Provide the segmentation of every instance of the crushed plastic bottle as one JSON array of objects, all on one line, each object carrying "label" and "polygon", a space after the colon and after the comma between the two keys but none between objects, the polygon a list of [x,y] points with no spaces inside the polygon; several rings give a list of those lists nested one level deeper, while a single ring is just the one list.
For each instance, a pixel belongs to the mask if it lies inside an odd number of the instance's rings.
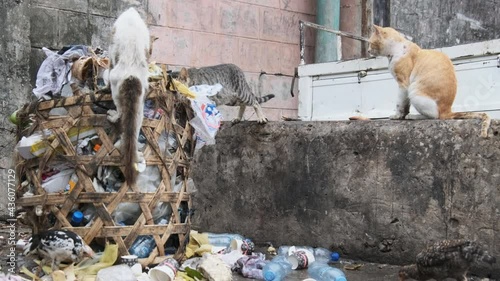
[{"label": "crushed plastic bottle", "polygon": [[221,247],[230,247],[232,239],[236,239],[238,240],[242,240],[246,239],[242,236],[238,234],[222,233],[221,234],[215,233],[206,232],[204,233],[208,235],[208,240],[210,245]]},{"label": "crushed plastic bottle", "polygon": [[285,277],[292,271],[292,267],[290,263],[288,261],[287,257],[283,255],[279,255],[275,257],[272,260],[264,266],[263,271],[264,280],[269,281],[280,281],[285,280]]},{"label": "crushed plastic bottle", "polygon": [[326,263],[330,262],[334,262],[339,260],[339,255],[337,252],[333,252],[325,248],[317,247],[319,248],[314,248],[314,252],[315,260],[318,261]]},{"label": "crushed plastic bottle", "polygon": [[277,251],[278,256],[279,255],[283,255],[288,256],[292,254],[297,251],[301,251],[306,250],[314,254],[315,260],[317,260],[325,262],[325,263],[338,261],[340,257],[338,253],[337,252],[333,252],[325,248],[323,248],[319,247],[315,248],[308,246],[290,246],[284,245],[286,246],[280,246]]},{"label": "crushed plastic bottle", "polygon": [[76,185],[78,181],[78,177],[75,171],[71,176],[69,181],[64,190],[66,192],[72,192],[73,189]]},{"label": "crushed plastic bottle", "polygon": [[[142,235],[137,238],[132,245],[129,250],[130,254],[135,255],[139,258],[147,258],[156,246],[156,243],[153,236],[147,235]],[[168,222],[166,219],[162,219],[158,224],[160,225],[164,225]]]},{"label": "crushed plastic bottle", "polygon": [[308,273],[311,278],[313,278],[317,281],[347,281],[345,275],[341,270],[334,267],[329,266],[327,263],[321,262],[313,262],[308,268]]},{"label": "crushed plastic bottle", "polygon": [[286,246],[280,246],[278,249],[277,254],[283,256],[288,256],[294,253],[294,252],[304,250],[314,253],[314,249],[312,247],[306,246],[290,246],[284,245]]}]

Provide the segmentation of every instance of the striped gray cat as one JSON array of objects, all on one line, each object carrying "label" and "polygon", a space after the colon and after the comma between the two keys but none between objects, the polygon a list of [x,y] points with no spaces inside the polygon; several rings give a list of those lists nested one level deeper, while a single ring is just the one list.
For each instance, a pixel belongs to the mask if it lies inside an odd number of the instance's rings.
[{"label": "striped gray cat", "polygon": [[239,122],[242,118],[247,105],[252,106],[257,114],[258,123],[265,123],[269,120],[264,116],[260,104],[274,97],[274,93],[261,97],[256,97],[247,82],[243,72],[239,67],[233,64],[222,64],[218,65],[198,68],[182,68],[180,72],[171,73],[173,77],[178,79],[182,83],[188,86],[207,84],[208,85],[219,83],[224,87],[217,95],[209,97],[218,105],[240,106],[238,117],[232,120],[233,124]]}]

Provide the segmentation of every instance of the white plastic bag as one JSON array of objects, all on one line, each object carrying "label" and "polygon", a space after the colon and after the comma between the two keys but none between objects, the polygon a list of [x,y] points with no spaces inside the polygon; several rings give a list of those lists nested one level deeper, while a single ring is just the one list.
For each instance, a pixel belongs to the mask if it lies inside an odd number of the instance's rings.
[{"label": "white plastic bag", "polygon": [[194,118],[189,121],[196,131],[197,143],[197,149],[206,144],[215,144],[215,137],[222,121],[222,115],[216,107],[216,104],[207,97],[215,95],[222,90],[222,84],[217,84],[213,85],[198,85],[188,88],[198,96],[194,99],[191,99],[191,105],[196,115]]},{"label": "white plastic bag", "polygon": [[70,71],[72,64],[71,60],[89,54],[85,47],[80,45],[76,45],[67,50],[61,55],[44,47],[42,49],[47,57],[42,63],[37,73],[36,83],[36,87],[33,91],[33,93],[39,100],[42,96],[49,100],[52,95],[59,94],[65,84],[69,82],[71,78],[71,73]]}]

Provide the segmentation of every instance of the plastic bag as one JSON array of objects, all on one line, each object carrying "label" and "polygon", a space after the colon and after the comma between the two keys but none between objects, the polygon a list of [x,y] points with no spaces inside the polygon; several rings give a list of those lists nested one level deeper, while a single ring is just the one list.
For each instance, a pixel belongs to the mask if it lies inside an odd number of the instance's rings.
[{"label": "plastic bag", "polygon": [[211,100],[207,97],[215,95],[222,90],[222,84],[217,84],[213,85],[198,85],[188,88],[196,94],[196,98],[191,100],[191,105],[195,113],[195,117],[189,121],[196,131],[197,149],[206,144],[215,144],[215,136],[220,127],[222,119],[222,115],[216,107],[216,103]]},{"label": "plastic bag", "polygon": [[54,95],[59,94],[63,86],[71,80],[71,72],[72,60],[88,54],[87,47],[78,45],[71,47],[62,54],[54,52],[44,47],[42,49],[45,53],[47,57],[42,63],[37,73],[36,83],[36,87],[33,91],[33,93],[38,99],[42,97],[49,99]]}]

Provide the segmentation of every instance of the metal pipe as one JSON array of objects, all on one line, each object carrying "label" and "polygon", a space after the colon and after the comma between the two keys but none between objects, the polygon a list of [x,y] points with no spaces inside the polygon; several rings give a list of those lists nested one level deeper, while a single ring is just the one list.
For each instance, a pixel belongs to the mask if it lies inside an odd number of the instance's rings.
[{"label": "metal pipe", "polygon": [[305,45],[304,25],[304,21],[300,20],[299,22],[300,38],[300,65],[304,65],[305,63],[304,57]]},{"label": "metal pipe", "polygon": [[304,57],[305,47],[305,31],[304,33],[305,26],[321,30],[335,34],[339,36],[345,37],[361,41],[368,42],[369,40],[370,39],[364,37],[341,31],[328,28],[327,27],[310,22],[300,20],[299,22],[300,40],[300,65],[304,65],[305,63]]},{"label": "metal pipe", "polygon": [[368,42],[369,40],[370,39],[361,36],[355,35],[350,33],[332,29],[313,23],[304,21],[302,23],[306,26],[307,26],[321,30],[328,32],[333,33],[340,36],[346,37],[357,40]]},{"label": "metal pipe", "polygon": [[[339,55],[338,42],[342,39],[330,33],[319,31],[321,32],[316,32],[315,57],[315,63],[320,63],[332,61],[336,61],[340,59]],[[333,29],[340,29],[340,0],[316,0],[316,24]]]}]

